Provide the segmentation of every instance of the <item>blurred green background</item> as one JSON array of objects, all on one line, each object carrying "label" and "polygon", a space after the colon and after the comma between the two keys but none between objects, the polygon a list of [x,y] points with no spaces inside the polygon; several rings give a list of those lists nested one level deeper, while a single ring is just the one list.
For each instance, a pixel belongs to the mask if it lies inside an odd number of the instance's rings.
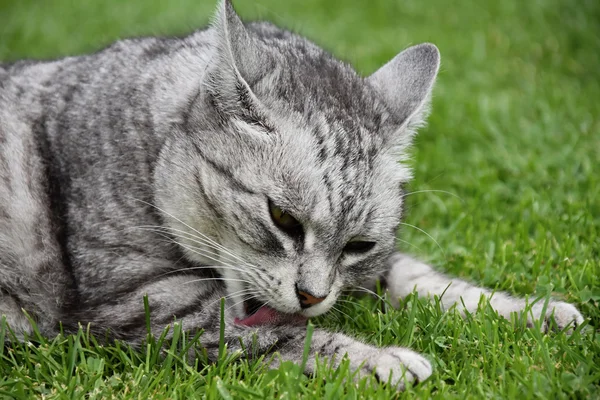
[{"label": "blurred green background", "polygon": [[[435,240],[410,227],[402,228],[400,247],[454,274],[520,295],[549,292],[578,306],[595,327],[600,326],[600,234],[600,0],[469,1],[375,0],[238,0],[233,3],[244,19],[267,19],[305,35],[339,57],[352,63],[361,74],[371,73],[405,47],[425,41],[435,43],[442,53],[442,65],[435,90],[429,126],[421,131],[415,144],[413,161],[416,177],[409,191],[445,191],[416,193],[407,197],[409,204],[407,222],[428,232]],[[206,24],[215,9],[215,1],[183,0],[84,1],[64,0],[0,0],[0,59],[51,58],[94,51],[119,38],[141,35],[179,35]],[[598,388],[577,380],[590,391],[566,384],[555,386],[552,373],[524,367],[525,377],[511,377],[516,392],[541,393],[548,398],[587,396]],[[551,364],[558,363],[558,376],[600,378],[600,370],[576,357],[570,365],[555,352]],[[489,385],[478,393],[505,397],[509,392],[488,373]],[[441,351],[435,357],[452,357],[456,362],[457,354]],[[445,363],[436,367],[444,380]],[[485,371],[479,360],[470,366]]]}]

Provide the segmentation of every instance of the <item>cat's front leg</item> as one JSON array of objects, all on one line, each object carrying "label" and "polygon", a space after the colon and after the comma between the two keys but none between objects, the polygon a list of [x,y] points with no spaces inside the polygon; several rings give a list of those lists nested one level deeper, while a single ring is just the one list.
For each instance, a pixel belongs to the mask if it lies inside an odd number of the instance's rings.
[{"label": "cat's front leg", "polygon": [[[316,329],[312,334],[305,372],[309,375],[315,371],[317,354],[321,360],[325,357],[332,362],[334,366],[338,367],[346,355],[351,368],[356,373],[354,377],[359,378],[373,374],[381,382],[389,382],[399,390],[403,390],[407,383],[414,384],[424,381],[432,374],[432,367],[430,362],[423,356],[409,349],[400,347],[388,347],[380,348],[366,344],[340,333],[329,332],[324,330]],[[280,361],[291,361],[298,364],[302,364],[307,330],[305,326],[266,326],[251,328],[234,325],[226,327],[226,338],[229,350],[244,350],[250,357],[275,351],[280,353],[271,359],[271,366],[276,367]],[[202,345],[209,349],[213,349],[212,357],[216,356],[216,351],[218,347],[218,331],[207,332],[201,337]]]},{"label": "cat's front leg", "polygon": [[568,326],[575,327],[583,322],[583,317],[576,307],[571,304],[562,301],[552,300],[546,306],[543,300],[539,301],[528,308],[525,299],[513,297],[503,292],[493,292],[489,289],[481,288],[463,280],[450,277],[435,270],[430,266],[404,254],[396,253],[389,259],[387,275],[385,277],[387,288],[394,303],[398,304],[397,299],[404,297],[416,290],[420,296],[431,297],[435,295],[440,296],[442,304],[446,309],[456,305],[459,310],[473,312],[477,310],[482,295],[487,297],[491,306],[501,315],[508,319],[513,311],[518,313],[528,310],[527,318],[530,325],[540,319],[545,332],[552,318],[560,330]]},{"label": "cat's front leg", "polygon": [[[357,378],[374,373],[375,377],[382,382],[389,382],[399,390],[403,390],[407,383],[414,384],[424,381],[432,374],[432,365],[426,358],[410,349],[392,346],[380,348],[366,344],[342,334],[329,332],[321,330],[316,330],[313,335],[311,343],[311,357],[307,365],[308,372],[312,372],[315,367],[314,355],[325,356],[333,360],[337,366],[346,354],[351,368],[357,372]],[[295,347],[289,350],[285,349],[280,350],[282,357],[302,357],[303,343],[297,343]]]}]

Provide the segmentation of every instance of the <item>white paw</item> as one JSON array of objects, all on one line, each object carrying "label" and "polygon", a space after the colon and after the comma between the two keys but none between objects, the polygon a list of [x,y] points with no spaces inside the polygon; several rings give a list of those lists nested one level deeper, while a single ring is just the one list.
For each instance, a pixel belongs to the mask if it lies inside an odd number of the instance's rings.
[{"label": "white paw", "polygon": [[389,382],[400,390],[405,388],[406,383],[416,384],[425,380],[432,374],[432,368],[431,364],[427,359],[415,352],[404,348],[391,347],[379,349],[378,354],[371,360],[370,366],[375,370],[375,374],[379,381],[387,383]]},{"label": "white paw", "polygon": [[583,322],[584,318],[577,308],[571,304],[563,302],[550,301],[548,304],[544,315],[542,315],[544,304],[540,302],[535,304],[531,309],[531,311],[528,316],[529,325],[533,323],[532,316],[536,319],[541,321],[541,328],[546,333],[554,320],[557,329],[561,330],[567,327],[570,327],[569,331],[575,328]]}]

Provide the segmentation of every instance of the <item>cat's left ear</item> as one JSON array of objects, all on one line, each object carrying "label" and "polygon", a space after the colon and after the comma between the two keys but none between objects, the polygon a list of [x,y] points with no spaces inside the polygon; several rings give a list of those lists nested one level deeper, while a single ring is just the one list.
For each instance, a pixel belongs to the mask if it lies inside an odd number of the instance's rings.
[{"label": "cat's left ear", "polygon": [[388,108],[391,114],[390,122],[398,129],[406,130],[410,133],[417,127],[423,123],[428,113],[432,89],[440,66],[440,55],[436,45],[426,43],[411,47],[401,52],[390,61],[366,79],[378,93]]}]

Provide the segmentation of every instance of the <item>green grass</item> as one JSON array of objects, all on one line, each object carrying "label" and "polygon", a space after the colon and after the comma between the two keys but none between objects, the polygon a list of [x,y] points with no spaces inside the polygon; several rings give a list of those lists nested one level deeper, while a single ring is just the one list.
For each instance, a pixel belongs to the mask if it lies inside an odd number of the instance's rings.
[{"label": "green grass", "polygon": [[[587,329],[549,335],[500,318],[487,308],[464,320],[454,313],[441,313],[438,306],[408,298],[402,310],[380,313],[382,305],[371,299],[339,304],[344,312],[315,320],[316,325],[344,331],[378,345],[407,345],[427,355],[436,366],[432,378],[400,396],[408,398],[600,398],[600,277],[600,3],[595,0],[547,0],[494,2],[393,0],[261,0],[257,2],[237,1],[238,10],[246,18],[266,18],[305,34],[367,75],[407,45],[430,40],[439,46],[443,58],[429,126],[420,133],[414,151],[415,180],[410,190],[441,190],[451,193],[432,192],[410,195],[407,222],[426,230],[440,245],[414,229],[404,228],[400,237],[416,246],[405,249],[451,273],[516,295],[550,295],[575,303],[589,320]],[[276,372],[226,355],[214,365],[204,363],[201,351],[194,364],[184,357],[190,338],[183,338],[170,345],[166,358],[158,357],[157,343],[138,353],[121,345],[100,346],[83,331],[80,335],[36,340],[36,344],[15,344],[0,347],[0,393],[9,397],[88,398],[181,398],[205,396],[209,398],[354,398],[362,396],[385,398],[394,395],[388,387],[366,380],[357,386],[349,382],[347,369],[332,370],[323,365],[314,379],[304,377],[297,366],[286,364]],[[8,0],[0,3],[0,60],[28,57],[55,57],[94,50],[120,37],[147,34],[179,34],[206,23],[214,5],[212,1],[182,0],[168,2],[155,0],[79,2],[64,0]]]}]

